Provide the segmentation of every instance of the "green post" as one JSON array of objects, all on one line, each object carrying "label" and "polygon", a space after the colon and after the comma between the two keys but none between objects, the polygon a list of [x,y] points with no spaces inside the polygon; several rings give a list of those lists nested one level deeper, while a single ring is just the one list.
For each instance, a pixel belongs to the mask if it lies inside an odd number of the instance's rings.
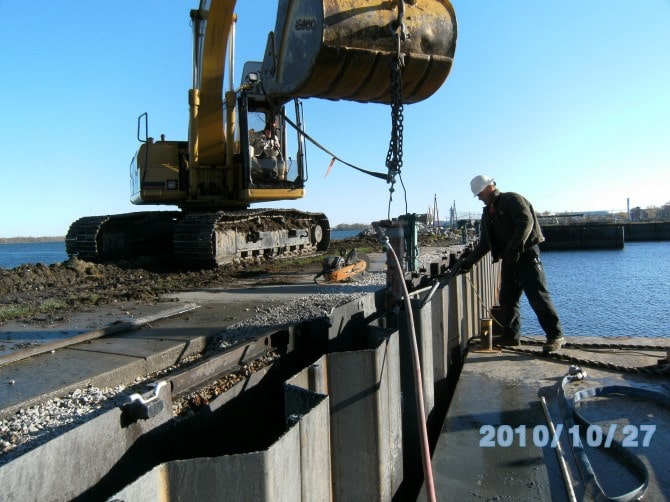
[{"label": "green post", "polygon": [[418,258],[419,254],[418,243],[418,235],[416,223],[417,219],[417,215],[414,213],[410,214],[406,214],[404,219],[405,221],[404,232],[407,272],[414,272],[418,270],[419,266],[419,262]]}]

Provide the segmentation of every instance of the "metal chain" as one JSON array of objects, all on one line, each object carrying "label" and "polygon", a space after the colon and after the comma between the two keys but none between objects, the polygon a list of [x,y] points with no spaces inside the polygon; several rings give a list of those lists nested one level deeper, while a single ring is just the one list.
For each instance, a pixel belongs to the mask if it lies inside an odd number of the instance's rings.
[{"label": "metal chain", "polygon": [[404,11],[404,4],[403,0],[398,0],[398,15],[397,20],[392,27],[397,48],[395,57],[391,59],[390,91],[391,97],[391,135],[386,160],[386,166],[388,170],[387,183],[391,183],[389,199],[389,220],[390,218],[390,209],[396,176],[400,175],[403,163],[403,113],[402,90],[402,69],[404,66],[404,57],[401,51],[401,42],[405,40]]},{"label": "metal chain", "polygon": [[[631,344],[623,343],[582,342],[567,342],[562,346],[566,348],[586,349],[619,350],[635,350],[637,351],[666,352],[670,347],[662,345]],[[525,345],[536,346],[544,345],[544,342],[540,340],[532,340],[524,339],[523,342]]]},{"label": "metal chain", "polygon": [[[514,352],[532,355],[539,355],[544,358],[548,358],[566,361],[592,367],[620,371],[626,373],[632,373],[654,375],[666,375],[670,374],[670,364],[663,364],[641,367],[632,367],[601,361],[591,360],[573,356],[563,353],[553,353],[545,354],[536,350],[505,346],[504,349]],[[566,343],[563,347],[570,348],[580,348],[581,344],[574,343]],[[624,345],[618,348],[630,348]],[[651,347],[645,347],[645,351],[651,349]],[[524,340],[524,344],[529,343]]]}]

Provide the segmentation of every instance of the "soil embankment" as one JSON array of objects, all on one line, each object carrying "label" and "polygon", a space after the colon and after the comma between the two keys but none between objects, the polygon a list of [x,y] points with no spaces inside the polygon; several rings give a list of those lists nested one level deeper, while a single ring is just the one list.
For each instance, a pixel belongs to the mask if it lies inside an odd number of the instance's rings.
[{"label": "soil embankment", "polygon": [[[233,268],[223,267],[211,270],[186,271],[154,263],[140,263],[121,265],[96,264],[73,259],[51,265],[36,264],[24,265],[11,269],[0,269],[0,324],[8,320],[25,319],[30,322],[50,322],[67,318],[68,314],[98,306],[127,302],[157,301],[162,295],[179,291],[227,287],[262,279],[278,272],[290,272],[315,273],[319,271],[321,258],[268,261],[251,266]],[[353,238],[333,242],[327,254],[332,255],[339,254],[339,248],[369,250],[381,250],[381,246],[374,236]]]}]

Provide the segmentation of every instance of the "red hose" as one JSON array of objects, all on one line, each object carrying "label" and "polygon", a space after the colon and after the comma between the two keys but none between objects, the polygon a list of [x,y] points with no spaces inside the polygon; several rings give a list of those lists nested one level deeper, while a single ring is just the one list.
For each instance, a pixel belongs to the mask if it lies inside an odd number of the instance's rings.
[{"label": "red hose", "polygon": [[408,291],[402,273],[401,265],[395,252],[387,240],[386,245],[387,253],[392,259],[397,271],[403,290],[403,295],[405,306],[407,312],[408,326],[411,337],[412,361],[415,378],[414,379],[415,389],[417,398],[416,401],[417,412],[424,478],[424,483],[428,500],[432,502],[436,502],[436,497],[434,485],[430,453],[424,407],[423,387],[419,354],[412,309]]}]

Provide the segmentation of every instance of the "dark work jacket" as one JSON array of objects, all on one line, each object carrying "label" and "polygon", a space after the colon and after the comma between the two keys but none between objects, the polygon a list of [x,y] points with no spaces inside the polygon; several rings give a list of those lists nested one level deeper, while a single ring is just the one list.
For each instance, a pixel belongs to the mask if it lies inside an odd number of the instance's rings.
[{"label": "dark work jacket", "polygon": [[529,201],[519,194],[511,192],[501,192],[495,189],[493,205],[495,210],[492,216],[489,205],[484,208],[481,223],[481,236],[478,244],[466,260],[471,264],[477,263],[490,249],[494,263],[504,256],[506,252],[518,252],[522,254],[535,245],[545,240],[533,208]]}]

